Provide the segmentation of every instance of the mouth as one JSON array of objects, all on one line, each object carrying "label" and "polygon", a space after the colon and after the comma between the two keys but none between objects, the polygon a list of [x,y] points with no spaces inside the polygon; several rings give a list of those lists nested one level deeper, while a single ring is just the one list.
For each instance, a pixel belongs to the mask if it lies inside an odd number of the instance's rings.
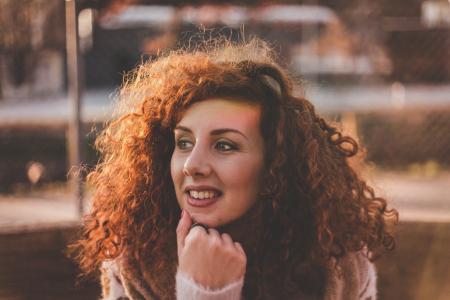
[{"label": "mouth", "polygon": [[197,207],[207,207],[212,205],[217,202],[223,193],[215,188],[205,187],[187,187],[185,191],[187,198],[187,202],[190,206]]}]

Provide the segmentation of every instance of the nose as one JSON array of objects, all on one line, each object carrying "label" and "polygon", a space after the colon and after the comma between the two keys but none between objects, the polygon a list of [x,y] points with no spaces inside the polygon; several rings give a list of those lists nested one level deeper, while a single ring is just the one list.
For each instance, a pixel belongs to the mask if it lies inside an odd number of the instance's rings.
[{"label": "nose", "polygon": [[183,167],[183,172],[185,176],[200,177],[206,177],[210,175],[212,169],[207,151],[198,142],[192,150],[186,160]]}]

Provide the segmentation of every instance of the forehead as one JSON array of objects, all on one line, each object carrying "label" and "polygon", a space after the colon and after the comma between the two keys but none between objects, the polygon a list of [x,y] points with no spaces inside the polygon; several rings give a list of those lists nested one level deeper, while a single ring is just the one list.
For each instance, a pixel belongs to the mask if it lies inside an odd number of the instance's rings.
[{"label": "forehead", "polygon": [[179,125],[186,126],[190,128],[201,127],[212,127],[216,128],[223,127],[249,130],[254,128],[259,129],[260,117],[260,107],[259,105],[237,100],[233,100],[218,98],[214,98],[195,103],[187,109],[180,120]]}]

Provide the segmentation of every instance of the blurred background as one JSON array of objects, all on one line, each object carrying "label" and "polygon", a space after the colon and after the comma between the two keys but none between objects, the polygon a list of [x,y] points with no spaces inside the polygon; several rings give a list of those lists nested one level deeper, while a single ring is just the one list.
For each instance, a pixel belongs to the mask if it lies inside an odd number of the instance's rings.
[{"label": "blurred background", "polygon": [[315,104],[318,111],[339,125],[344,131],[357,137],[364,146],[367,163],[363,175],[400,213],[396,250],[377,260],[379,299],[450,299],[450,147],[450,0],[371,1],[363,0],[258,1],[106,0],[0,0],[0,299],[98,299],[99,287],[95,280],[77,281],[78,268],[65,256],[66,246],[73,239],[79,228],[81,212],[89,210],[89,195],[80,182],[84,174],[69,176],[69,171],[80,163],[90,169],[99,159],[93,145],[96,135],[110,116],[115,94],[124,75],[140,63],[156,57],[160,52],[198,43],[206,37],[225,36],[233,40],[257,36],[271,43],[279,55],[279,60],[304,84],[295,89]]}]

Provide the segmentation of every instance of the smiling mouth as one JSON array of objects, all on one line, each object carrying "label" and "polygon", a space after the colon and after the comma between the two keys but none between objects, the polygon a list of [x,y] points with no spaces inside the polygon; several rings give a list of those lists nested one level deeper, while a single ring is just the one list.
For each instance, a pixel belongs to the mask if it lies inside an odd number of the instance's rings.
[{"label": "smiling mouth", "polygon": [[186,192],[187,198],[187,203],[192,206],[195,207],[206,207],[211,205],[218,201],[218,200],[222,194],[222,192],[215,190],[210,190],[200,191],[194,190],[190,190]]},{"label": "smiling mouth", "polygon": [[201,191],[193,190],[189,190],[188,192],[189,196],[197,200],[205,200],[212,199],[218,197],[220,193],[219,191],[211,190]]}]

